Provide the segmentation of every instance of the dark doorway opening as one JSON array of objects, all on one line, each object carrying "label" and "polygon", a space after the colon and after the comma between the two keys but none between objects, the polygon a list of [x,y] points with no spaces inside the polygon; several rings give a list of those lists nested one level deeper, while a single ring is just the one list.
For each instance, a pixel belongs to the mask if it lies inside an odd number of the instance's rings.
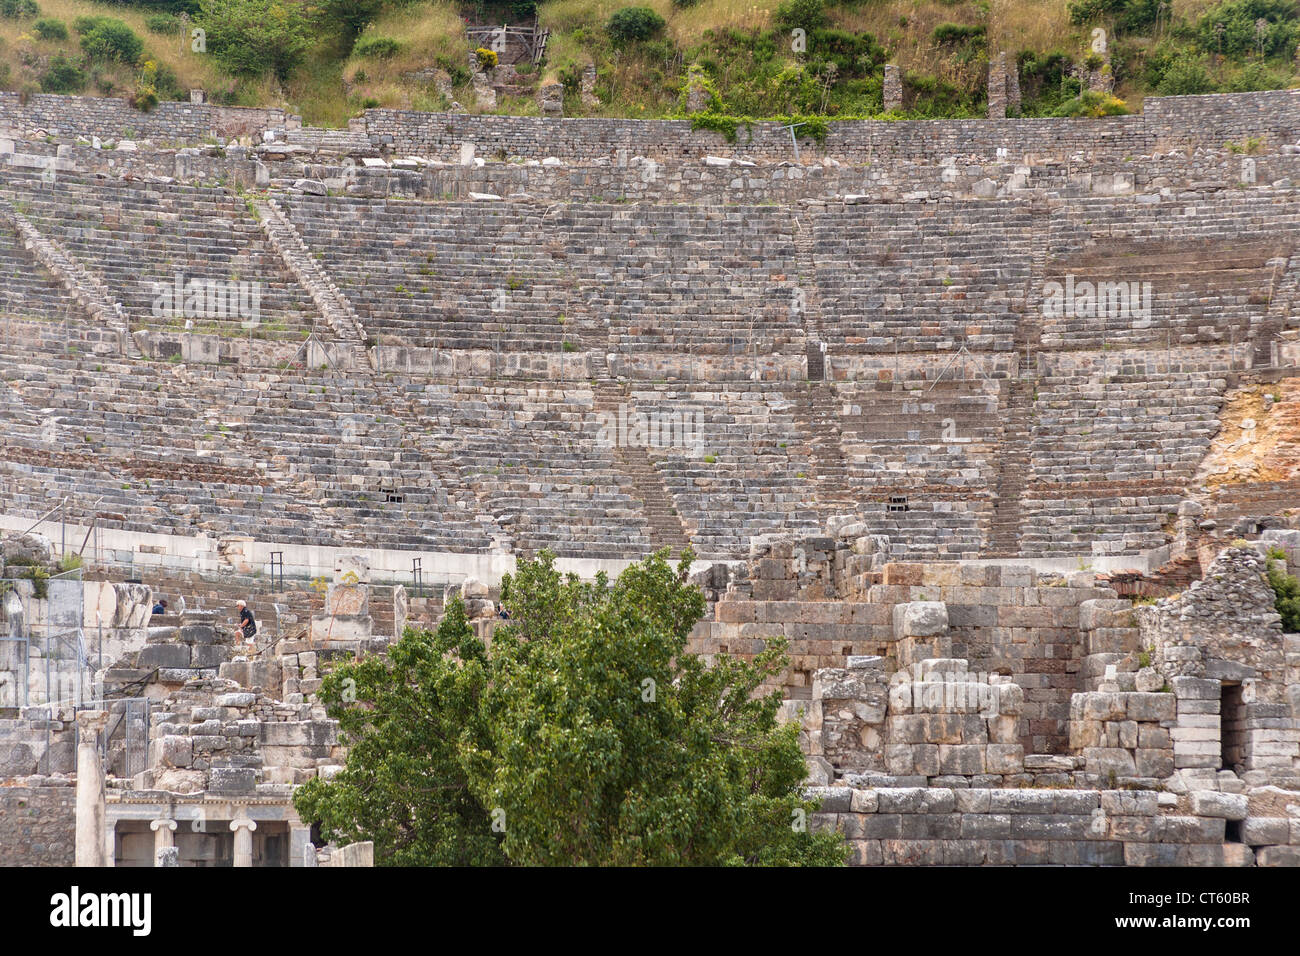
[{"label": "dark doorway opening", "polygon": [[1220,707],[1221,733],[1221,769],[1235,770],[1244,763],[1246,729],[1245,708],[1241,683],[1222,684]]}]

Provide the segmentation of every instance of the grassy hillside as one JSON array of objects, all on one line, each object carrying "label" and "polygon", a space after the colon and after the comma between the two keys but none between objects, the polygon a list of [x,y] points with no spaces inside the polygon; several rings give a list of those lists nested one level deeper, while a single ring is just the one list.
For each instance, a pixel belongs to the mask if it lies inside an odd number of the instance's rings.
[{"label": "grassy hillside", "polygon": [[[1149,93],[1170,94],[1287,87],[1295,82],[1300,13],[1294,0],[855,0],[541,0],[535,15],[551,32],[547,58],[538,70],[524,68],[518,95],[502,96],[497,113],[536,113],[530,88],[553,79],[566,85],[565,114],[649,117],[682,115],[682,85],[692,65],[712,94],[713,112],[729,116],[818,115],[836,117],[881,115],[883,66],[896,62],[904,75],[904,116],[983,116],[988,58],[1005,49],[1017,61],[1025,94],[1024,113],[1034,115],[1086,113],[1092,104],[1078,98],[1089,68],[1113,79],[1116,95],[1134,107]],[[532,23],[533,0],[468,4],[437,0],[317,0],[146,0],[147,4],[57,0],[0,0],[0,86],[14,90],[137,96],[146,108],[151,97],[183,98],[190,87],[203,87],[215,102],[287,106],[315,125],[339,126],[368,106],[445,110],[453,99],[474,110],[464,26],[468,17],[486,23]],[[98,42],[88,17],[112,18],[140,40],[140,56]],[[622,34],[610,19],[632,5],[649,9],[644,35]],[[584,107],[578,92],[582,69],[594,62],[600,106]],[[1089,52],[1095,27],[1108,31],[1109,63]],[[191,52],[189,29],[206,28],[207,52]],[[433,71],[441,71],[452,96],[440,94]],[[806,29],[806,49],[795,49],[795,28]]]}]

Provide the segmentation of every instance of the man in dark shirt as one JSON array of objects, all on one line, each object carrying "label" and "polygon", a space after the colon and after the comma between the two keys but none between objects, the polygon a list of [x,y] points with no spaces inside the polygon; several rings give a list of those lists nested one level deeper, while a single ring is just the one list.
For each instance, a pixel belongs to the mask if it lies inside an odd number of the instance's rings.
[{"label": "man in dark shirt", "polygon": [[257,629],[253,614],[248,608],[245,601],[240,600],[235,603],[238,610],[239,625],[239,629],[245,641],[251,644],[256,633]]},{"label": "man in dark shirt", "polygon": [[162,615],[167,613],[167,601],[164,599],[160,599],[154,606],[151,613],[154,615]]}]

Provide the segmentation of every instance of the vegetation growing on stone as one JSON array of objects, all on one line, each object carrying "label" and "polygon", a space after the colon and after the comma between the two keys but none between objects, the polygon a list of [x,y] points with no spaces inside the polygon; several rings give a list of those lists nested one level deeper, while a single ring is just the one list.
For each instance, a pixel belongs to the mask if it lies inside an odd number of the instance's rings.
[{"label": "vegetation growing on stone", "polygon": [[[449,0],[326,0],[309,6],[284,0],[142,0],[112,4],[77,0],[0,0],[0,83],[9,88],[131,96],[144,58],[157,63],[159,99],[182,99],[199,86],[218,104],[284,106],[314,125],[340,126],[368,105],[445,111],[453,101],[478,110],[471,84],[465,14],[487,23],[528,23],[535,14],[550,36],[543,65],[516,64],[525,88],[549,76],[565,86],[565,114],[663,118],[683,115],[680,92],[690,70],[709,83],[715,99],[708,111],[722,116],[757,117],[799,114],[839,118],[978,117],[986,111],[988,62],[1004,50],[1019,72],[1022,116],[1106,116],[1134,109],[1143,97],[1287,88],[1293,81],[1300,23],[1296,5],[1286,0],[1230,0],[1184,7],[1147,0],[1080,0],[992,5],[983,0],[922,4],[888,0],[865,5],[838,0],[782,0],[761,8],[729,1],[523,0],[485,3],[472,11]],[[885,63],[900,67],[903,108],[887,112],[882,98]],[[494,112],[537,112],[533,97],[502,94]],[[57,26],[79,18],[118,24],[64,37]],[[589,63],[597,68],[593,98],[580,97],[581,77]],[[202,29],[207,48],[195,51],[189,31]],[[1089,91],[1089,78],[1105,77],[1104,89]],[[1096,30],[1105,31],[1105,44],[1094,50]],[[480,56],[480,69],[494,70],[497,63]]]},{"label": "vegetation growing on stone", "polygon": [[781,692],[757,693],[789,664],[779,640],[749,662],[721,655],[710,665],[686,650],[687,636],[705,608],[702,592],[684,581],[692,556],[688,551],[674,569],[663,552],[630,567],[612,584],[603,574],[589,583],[559,572],[549,551],[504,578],[501,598],[513,616],[495,631],[490,649],[475,635],[457,598],[435,631],[408,630],[383,659],[372,656],[337,668],[319,691],[351,744],[346,768],[332,782],[311,781],[298,791],[294,802],[304,821],[319,822],[323,834],[338,841],[375,840],[377,861],[393,864],[656,865],[830,865],[844,863],[846,850],[837,834],[811,833],[803,823],[816,807],[800,795],[805,768],[794,724],[777,725]]}]

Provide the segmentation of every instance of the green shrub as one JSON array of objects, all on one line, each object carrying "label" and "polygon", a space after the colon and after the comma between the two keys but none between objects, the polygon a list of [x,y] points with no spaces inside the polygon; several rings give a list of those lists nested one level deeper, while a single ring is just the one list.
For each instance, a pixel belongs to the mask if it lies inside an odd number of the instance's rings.
[{"label": "green shrub", "polygon": [[783,30],[803,29],[810,32],[826,25],[828,21],[824,0],[785,0],[778,5],[775,21],[777,27]]},{"label": "green shrub", "polygon": [[41,91],[48,93],[69,94],[82,92],[86,83],[86,76],[78,62],[61,55],[55,55],[51,60],[47,71],[40,79]]},{"label": "green shrub", "polygon": [[665,26],[665,20],[652,9],[644,7],[628,7],[617,11],[610,17],[605,29],[612,41],[619,46],[647,39],[655,34]]},{"label": "green shrub", "polygon": [[178,16],[171,13],[156,13],[148,16],[145,21],[147,29],[154,34],[170,36],[178,35],[181,31],[182,25]]},{"label": "green shrub", "polygon": [[1287,572],[1285,562],[1270,561],[1267,575],[1268,581],[1275,593],[1275,608],[1281,616],[1283,631],[1290,633],[1300,631],[1300,580]]},{"label": "green shrub", "polygon": [[11,19],[26,19],[39,16],[40,11],[34,0],[0,0],[0,17]]},{"label": "green shrub", "polygon": [[293,70],[303,59],[310,45],[308,21],[302,5],[281,0],[201,0],[198,23],[206,32],[208,48],[227,71],[237,76],[257,76],[272,72],[281,83],[286,82]]},{"label": "green shrub", "polygon": [[1059,117],[1097,117],[1123,115],[1130,113],[1127,106],[1123,101],[1113,95],[1097,91],[1088,90],[1083,92],[1079,96],[1064,103],[1050,114]]},{"label": "green shrub", "polygon": [[40,18],[33,25],[33,30],[40,39],[48,41],[67,41],[69,34],[66,24],[62,20],[55,18]]},{"label": "green shrub", "polygon": [[1117,32],[1129,32],[1144,31],[1154,25],[1159,14],[1160,0],[1071,0],[1067,7],[1070,22],[1077,25],[1108,21],[1113,23]]},{"label": "green shrub", "polygon": [[1156,92],[1165,96],[1202,94],[1214,92],[1217,88],[1217,84],[1208,69],[1205,56],[1185,51],[1166,62],[1163,74],[1155,84]]},{"label": "green shrub", "polygon": [[117,61],[131,65],[138,62],[143,52],[143,42],[124,21],[106,17],[82,17],[73,23],[80,35],[80,43],[83,51],[90,60]]},{"label": "green shrub", "polygon": [[932,35],[935,41],[941,43],[954,43],[972,41],[982,41],[986,33],[986,27],[982,25],[971,26],[953,23],[942,23],[935,28]]},{"label": "green shrub", "polygon": [[137,79],[137,85],[130,98],[133,107],[143,112],[150,112],[157,104],[159,99],[156,86],[157,66],[153,60],[145,61],[142,71]]},{"label": "green shrub", "polygon": [[1235,77],[1222,86],[1226,92],[1243,92],[1284,89],[1290,85],[1290,75],[1284,71],[1270,70],[1262,63],[1257,61],[1248,63]]},{"label": "green shrub", "polygon": [[[1193,29],[1196,43],[1204,52],[1236,56],[1259,52],[1267,56],[1283,54],[1290,55],[1300,38],[1300,23],[1296,18],[1296,5],[1294,0],[1226,0],[1202,14]],[[1263,31],[1257,33],[1256,24],[1260,20],[1264,21]]]},{"label": "green shrub", "polygon": [[390,58],[398,53],[400,48],[398,41],[390,37],[372,36],[362,36],[353,47],[353,53],[360,57],[382,59]]}]

